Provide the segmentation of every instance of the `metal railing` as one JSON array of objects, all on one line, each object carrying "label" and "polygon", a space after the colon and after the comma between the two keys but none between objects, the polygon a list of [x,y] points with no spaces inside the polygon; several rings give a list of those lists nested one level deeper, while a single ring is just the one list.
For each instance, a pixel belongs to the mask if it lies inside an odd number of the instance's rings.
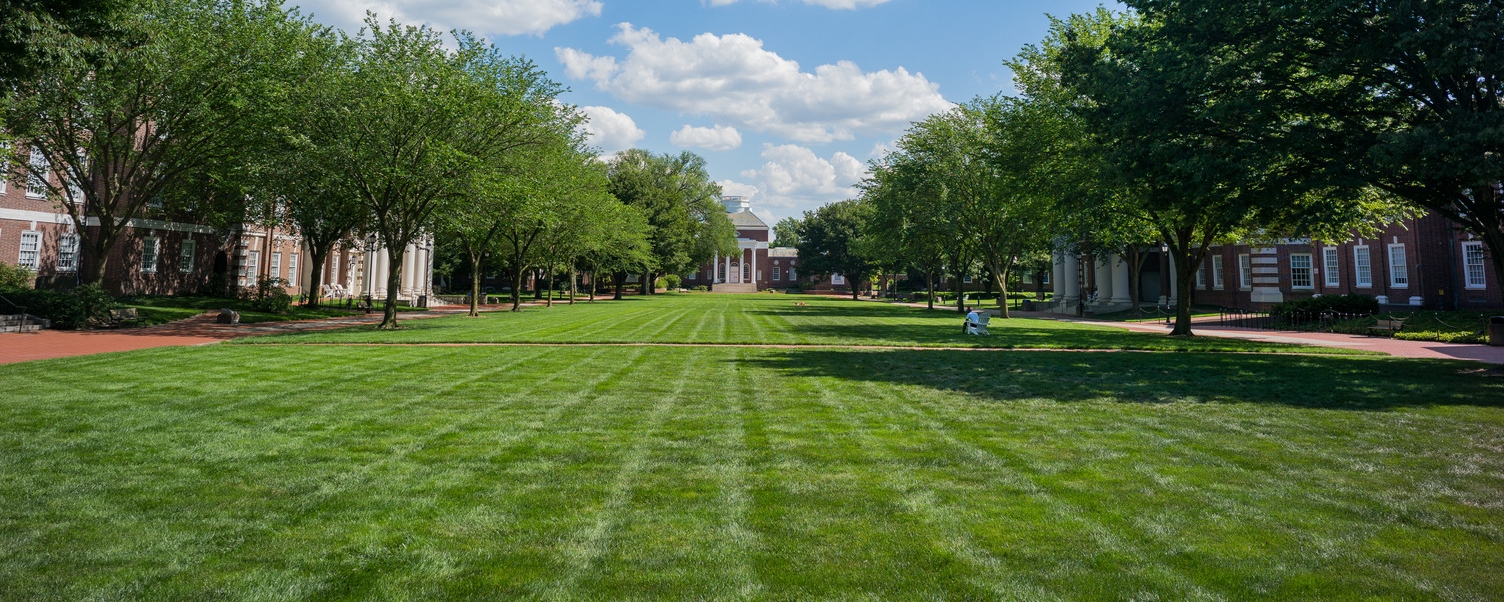
[{"label": "metal railing", "polygon": [[1375,313],[1351,313],[1331,311],[1304,311],[1273,313],[1269,312],[1228,308],[1219,310],[1218,326],[1268,330],[1321,331],[1330,332],[1339,323],[1375,317]]},{"label": "metal railing", "polygon": [[18,313],[21,321],[20,326],[20,330],[24,332],[30,318],[26,310],[26,307],[17,304],[0,294],[0,300],[3,300],[7,304],[18,309]]}]

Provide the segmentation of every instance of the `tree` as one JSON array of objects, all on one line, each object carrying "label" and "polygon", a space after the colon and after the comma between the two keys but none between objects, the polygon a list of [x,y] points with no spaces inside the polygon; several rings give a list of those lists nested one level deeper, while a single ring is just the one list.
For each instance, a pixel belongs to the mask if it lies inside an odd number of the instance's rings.
[{"label": "tree", "polygon": [[859,284],[869,278],[875,269],[872,261],[862,253],[863,247],[861,240],[871,216],[871,208],[857,200],[847,200],[826,205],[814,211],[806,211],[797,233],[800,242],[797,246],[801,267],[805,273],[826,276],[841,274],[849,280],[854,301],[859,298]]},{"label": "tree", "polygon": [[[0,109],[10,134],[31,148],[11,164],[12,178],[42,190],[79,227],[82,281],[92,284],[103,279],[111,251],[133,220],[164,197],[203,196],[203,190],[222,193],[238,189],[238,183],[221,178],[227,166],[244,164],[245,153],[264,134],[257,116],[276,105],[289,87],[288,75],[302,72],[300,49],[317,27],[274,3],[220,2],[208,0],[172,1],[147,1],[137,10],[119,15],[119,26],[140,44],[117,41],[95,45],[93,60],[55,63],[34,71],[14,84],[12,100]],[[231,192],[216,199],[236,204],[241,200]]]},{"label": "tree", "polygon": [[[1122,206],[1154,226],[1170,253],[1177,280],[1175,335],[1191,336],[1190,293],[1193,275],[1211,244],[1242,232],[1277,232],[1288,235],[1357,227],[1371,222],[1373,205],[1357,190],[1303,177],[1284,150],[1247,137],[1265,115],[1265,99],[1240,89],[1223,87],[1218,77],[1223,58],[1185,40],[1166,36],[1159,22],[1146,20],[1115,26],[1104,42],[1066,33],[1071,45],[1062,52],[1063,83],[1085,99],[1076,105],[1102,151],[1109,178],[1127,192]],[[1295,128],[1302,115],[1284,115],[1283,122]]]},{"label": "tree", "polygon": [[797,246],[799,240],[797,235],[799,224],[799,220],[793,217],[785,217],[777,222],[772,228],[773,236],[773,240],[769,246],[772,247],[786,247],[791,248]]},{"label": "tree", "polygon": [[356,66],[335,84],[343,104],[321,107],[307,124],[308,151],[327,171],[338,175],[339,193],[358,198],[389,258],[385,314],[379,329],[396,329],[402,259],[408,245],[435,228],[434,216],[464,201],[492,159],[520,147],[542,144],[550,132],[539,124],[549,123],[560,87],[528,60],[507,57],[467,33],[456,33],[457,48],[450,51],[436,32],[425,27],[400,26],[394,22],[385,27],[369,16],[364,35],[355,41]]},{"label": "tree", "polygon": [[42,71],[60,68],[75,67],[97,57],[102,48],[125,41],[127,33],[118,26],[127,3],[123,0],[10,0],[0,6],[0,82],[8,83],[29,78]]},{"label": "tree", "polygon": [[607,204],[596,218],[599,222],[602,235],[582,256],[581,262],[588,266],[591,281],[592,301],[598,275],[603,272],[614,275],[614,300],[622,300],[622,278],[615,278],[639,270],[652,261],[652,252],[649,243],[650,224],[640,209],[617,202]]},{"label": "tree", "polygon": [[[1209,55],[1223,57],[1215,82],[1227,92],[1263,99],[1244,133],[1251,140],[1282,150],[1289,158],[1289,167],[1307,179],[1357,187],[1369,184],[1414,206],[1443,215],[1481,239],[1489,250],[1496,282],[1504,282],[1504,138],[1504,5],[1497,2],[1386,0],[1306,0],[1294,2],[1185,0],[1128,2],[1162,24],[1162,36]],[[1288,115],[1302,116],[1293,128]]]},{"label": "tree", "polygon": [[922,166],[890,153],[876,162],[868,179],[861,184],[863,200],[871,206],[872,214],[866,235],[874,241],[871,252],[905,269],[915,270],[925,275],[928,309],[934,309],[934,286],[937,275],[945,273],[947,250],[953,241],[956,228],[953,214],[947,205],[932,202],[925,191]]},{"label": "tree", "polygon": [[[651,260],[642,268],[643,294],[652,294],[656,277],[662,274],[687,272],[712,259],[715,253],[732,254],[736,252],[735,230],[720,203],[721,188],[708,176],[703,158],[688,152],[677,155],[657,155],[638,149],[632,149],[619,154],[609,165],[610,192],[619,200],[642,211],[650,226],[649,245],[652,250]],[[618,281],[626,275],[618,274]]]}]

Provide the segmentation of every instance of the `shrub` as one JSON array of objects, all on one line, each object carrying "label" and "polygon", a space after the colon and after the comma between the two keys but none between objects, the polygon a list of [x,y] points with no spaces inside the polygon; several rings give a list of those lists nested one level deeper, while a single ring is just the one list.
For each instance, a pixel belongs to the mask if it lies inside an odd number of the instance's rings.
[{"label": "shrub", "polygon": [[108,322],[110,309],[114,308],[114,300],[97,284],[91,284],[64,291],[42,290],[12,290],[3,292],[4,297],[14,304],[25,308],[26,313],[50,320],[54,328],[65,329],[78,329],[93,325],[102,325]]},{"label": "shrub", "polygon": [[286,292],[285,288],[288,284],[283,279],[271,277],[261,277],[258,282],[252,298],[252,305],[256,310],[268,313],[285,314],[291,310],[293,299],[291,295]]},{"label": "shrub", "polygon": [[18,266],[11,266],[0,262],[0,290],[25,290],[33,288],[36,276],[31,270]]},{"label": "shrub", "polygon": [[695,286],[692,290],[695,292],[707,292],[708,290],[707,286],[703,285],[698,285],[700,286]]},{"label": "shrub", "polygon": [[1400,331],[1393,333],[1393,338],[1402,340],[1425,341],[1448,343],[1486,344],[1489,342],[1487,333],[1477,332],[1454,332],[1432,331]]},{"label": "shrub", "polygon": [[1380,308],[1376,299],[1372,296],[1356,294],[1346,294],[1344,295],[1329,295],[1304,299],[1276,304],[1271,310],[1271,314],[1278,315],[1305,312],[1317,313],[1328,311],[1350,314],[1372,314],[1378,312]]},{"label": "shrub", "polygon": [[682,279],[679,275],[671,274],[670,275],[666,275],[659,279],[659,283],[665,288],[669,290],[676,290],[680,288],[682,283]]}]

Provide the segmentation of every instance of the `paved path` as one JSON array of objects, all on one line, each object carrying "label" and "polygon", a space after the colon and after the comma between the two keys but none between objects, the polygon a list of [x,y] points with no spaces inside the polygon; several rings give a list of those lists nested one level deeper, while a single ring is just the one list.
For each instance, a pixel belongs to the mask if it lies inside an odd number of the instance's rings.
[{"label": "paved path", "polygon": [[[232,325],[217,324],[217,311],[161,325],[137,328],[83,331],[45,330],[34,333],[12,333],[0,335],[0,364],[172,346],[189,346],[211,344],[237,338],[291,332],[323,330],[378,323],[382,317],[380,313],[327,319]],[[431,318],[465,313],[468,309],[443,307],[425,312],[403,312],[398,320]]]}]

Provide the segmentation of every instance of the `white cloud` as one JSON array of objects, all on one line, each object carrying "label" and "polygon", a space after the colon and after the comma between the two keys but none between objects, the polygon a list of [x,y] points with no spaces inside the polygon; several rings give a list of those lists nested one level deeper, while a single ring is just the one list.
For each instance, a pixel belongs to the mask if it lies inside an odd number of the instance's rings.
[{"label": "white cloud", "polygon": [[393,18],[402,22],[423,22],[439,30],[466,29],[482,35],[541,35],[555,26],[565,24],[589,16],[600,16],[603,4],[597,0],[303,0],[302,12],[315,14],[321,22],[340,27],[352,32],[360,27],[368,10],[376,13],[382,21]]},{"label": "white cloud", "polygon": [[754,207],[779,209],[779,213],[793,215],[832,202],[855,197],[859,192],[853,186],[868,175],[864,164],[845,152],[836,152],[829,159],[821,157],[808,148],[796,145],[766,145],[761,155],[765,162],[760,168],[742,171],[739,176],[748,182],[724,180],[720,183],[725,193],[753,197]]},{"label": "white cloud", "polygon": [[684,147],[697,147],[715,151],[724,151],[739,148],[743,142],[740,134],[735,128],[726,126],[716,126],[712,128],[686,126],[670,134],[670,140],[674,145]]},{"label": "white cloud", "polygon": [[866,72],[850,61],[816,67],[813,73],[801,71],[800,64],[763,48],[763,42],[744,34],[700,34],[687,43],[676,38],[663,39],[654,31],[622,23],[611,42],[628,48],[627,56],[622,61],[610,56],[600,57],[570,48],[556,48],[556,54],[571,78],[591,80],[597,87],[626,102],[693,115],[705,115],[758,132],[767,132],[798,141],[816,143],[851,139],[860,134],[899,132],[913,121],[953,106],[938,93],[938,85],[903,68]]},{"label": "white cloud", "polygon": [[[891,0],[800,0],[804,3],[834,9],[853,9],[870,7],[886,3]],[[739,0],[710,0],[710,6],[724,6],[736,3]],[[773,0],[761,0],[765,2],[770,2]]]},{"label": "white cloud", "polygon": [[580,128],[590,136],[590,143],[600,148],[604,153],[613,154],[631,148],[645,136],[645,132],[639,128],[631,117],[605,106],[584,106],[579,109],[590,119]]}]

